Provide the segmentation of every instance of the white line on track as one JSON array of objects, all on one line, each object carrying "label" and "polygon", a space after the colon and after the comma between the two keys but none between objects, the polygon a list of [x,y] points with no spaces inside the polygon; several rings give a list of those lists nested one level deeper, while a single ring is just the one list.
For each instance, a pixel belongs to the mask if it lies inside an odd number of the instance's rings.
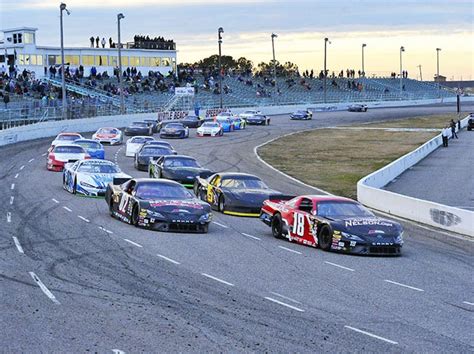
[{"label": "white line on track", "polygon": [[6,218],[7,216],[7,222],[10,223],[11,221],[11,212],[7,212]]},{"label": "white line on track", "polygon": [[44,153],[40,156],[46,156],[47,154],[48,153]]},{"label": "white line on track", "polygon": [[14,242],[17,249],[20,253],[24,254],[24,251],[18,239],[16,239],[18,238],[14,236],[12,237]]},{"label": "white line on track", "polygon": [[32,158],[27,162],[30,163],[36,159],[34,158]]},{"label": "white line on track", "polygon": [[143,248],[143,246],[128,239],[125,239],[123,240],[137,247],[142,248]]},{"label": "white line on track", "polygon": [[109,234],[113,234],[113,232],[101,226],[98,227],[98,228],[103,231]]},{"label": "white line on track", "polygon": [[17,173],[14,177],[14,179],[17,179],[19,175],[19,173]]},{"label": "white line on track", "polygon": [[299,312],[304,312],[304,310],[297,307],[291,305],[278,300],[270,297],[264,297],[265,299],[278,304],[294,310],[295,310]]},{"label": "white line on track", "polygon": [[34,272],[29,272],[30,275],[33,279],[38,285],[45,295],[54,303],[59,305],[60,303],[52,293],[43,283],[37,276]]},{"label": "white line on track", "polygon": [[384,341],[391,344],[397,345],[398,343],[398,342],[382,337],[356,328],[349,326],[345,325],[347,326],[343,326],[346,328],[354,331],[371,337],[374,338]]},{"label": "white line on track", "polygon": [[298,251],[296,251],[292,249],[282,246],[277,246],[280,248],[287,251],[294,253],[299,254],[301,255],[302,253]]},{"label": "white line on track", "polygon": [[261,240],[261,238],[245,233],[240,233],[244,236],[252,239],[258,240]]},{"label": "white line on track", "polygon": [[79,218],[84,221],[88,223],[91,221],[86,218],[80,215],[78,215],[78,219]]},{"label": "white line on track", "polygon": [[334,263],[327,261],[325,261],[325,263],[336,267],[350,271],[355,271],[354,269],[350,268]]},{"label": "white line on track", "polygon": [[200,274],[208,278],[209,278],[226,285],[230,286],[234,286],[235,285],[231,283],[221,279],[213,276],[206,273],[202,273]]},{"label": "white line on track", "polygon": [[12,205],[14,200],[14,196],[11,196],[10,199],[10,205]]},{"label": "white line on track", "polygon": [[421,292],[425,291],[424,290],[419,288],[414,287],[400,283],[386,279],[384,281],[392,284],[407,288]]},{"label": "white line on track", "polygon": [[20,167],[20,171],[24,169],[25,165],[23,165]]},{"label": "white line on track", "polygon": [[160,254],[157,254],[157,256],[167,261],[177,265],[180,265],[181,263],[172,259],[167,257]]},{"label": "white line on track", "polygon": [[213,221],[213,224],[215,224],[219,226],[224,228],[228,228],[229,227],[225,225],[215,221]]},{"label": "white line on track", "polygon": [[112,352],[115,354],[125,354],[125,352],[119,349],[112,349]]},{"label": "white line on track", "polygon": [[64,209],[69,212],[71,212],[73,211],[69,208],[65,206],[63,206],[63,210]]},{"label": "white line on track", "polygon": [[14,190],[15,189],[15,185],[13,182],[11,185],[11,190]]},{"label": "white line on track", "polygon": [[463,303],[469,305],[474,306],[474,303],[466,301],[463,301]]},{"label": "white line on track", "polygon": [[59,202],[59,201],[53,198],[52,199],[53,202],[58,204]]},{"label": "white line on track", "polygon": [[280,294],[275,292],[269,292],[272,294],[287,300],[293,302],[293,303],[302,304],[298,301],[293,299]]}]

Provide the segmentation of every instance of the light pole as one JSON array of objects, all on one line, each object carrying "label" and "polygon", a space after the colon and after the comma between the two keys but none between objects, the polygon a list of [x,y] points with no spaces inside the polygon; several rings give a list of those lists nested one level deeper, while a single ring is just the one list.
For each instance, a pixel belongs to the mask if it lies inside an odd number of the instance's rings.
[{"label": "light pole", "polygon": [[400,95],[402,94],[403,88],[403,84],[402,61],[402,54],[405,50],[404,46],[401,46],[400,49]]},{"label": "light pole", "polygon": [[117,16],[118,32],[118,58],[119,66],[118,64],[119,69],[118,78],[119,87],[120,99],[120,114],[124,114],[125,110],[124,101],[123,87],[122,80],[122,70],[121,49],[121,30],[120,23],[121,19],[123,19],[126,17],[121,13],[120,12]]},{"label": "light pole", "polygon": [[324,73],[323,79],[324,79],[323,83],[324,93],[324,103],[326,103],[327,99],[327,56],[327,46],[328,42],[330,45],[331,43],[328,38],[324,38],[324,70],[323,75]]},{"label": "light pole", "polygon": [[67,15],[70,15],[70,13],[66,8],[66,4],[61,2],[60,7],[60,34],[61,56],[61,64],[62,96],[62,112],[63,118],[65,117],[66,113],[66,108],[67,104],[66,97],[65,74],[65,68],[64,63],[65,59],[64,54],[64,44],[63,21],[63,11],[66,11]]},{"label": "light pole", "polygon": [[364,48],[367,46],[364,42],[362,45],[362,76],[365,77],[365,72],[364,57]]},{"label": "light pole", "polygon": [[272,44],[273,62],[273,71],[274,81],[276,92],[278,89],[276,78],[277,77],[276,72],[276,63],[275,54],[274,39],[278,37],[278,35],[274,33],[272,33],[271,36]]},{"label": "light pole", "polygon": [[423,81],[422,76],[422,65],[421,64],[417,66],[419,68],[420,80],[421,81]]},{"label": "light pole", "polygon": [[218,43],[219,53],[218,62],[218,66],[219,74],[218,72],[219,78],[219,86],[220,104],[220,108],[223,108],[222,88],[222,82],[221,63],[221,51],[222,37],[222,33],[224,33],[224,31],[222,27],[219,27],[218,30]]},{"label": "light pole", "polygon": [[439,70],[439,53],[441,50],[441,48],[436,48],[437,58],[437,75],[436,77],[438,85],[438,98],[440,95],[440,87]]}]

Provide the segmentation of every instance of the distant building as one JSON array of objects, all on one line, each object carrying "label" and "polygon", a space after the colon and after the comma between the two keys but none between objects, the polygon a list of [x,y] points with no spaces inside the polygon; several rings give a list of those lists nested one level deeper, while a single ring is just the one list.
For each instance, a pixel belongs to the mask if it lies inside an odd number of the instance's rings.
[{"label": "distant building", "polygon": [[[45,67],[61,65],[61,47],[41,46],[36,45],[36,34],[37,28],[27,27],[21,27],[3,30],[4,36],[3,42],[0,41],[0,66],[18,66],[19,71],[26,69],[35,73],[36,77],[44,77]],[[122,43],[121,55],[122,59],[122,71],[129,67],[135,67],[146,76],[149,70],[166,74],[170,71],[176,72],[177,53],[175,43],[171,41],[161,41],[151,40],[144,42],[137,36],[141,41]],[[76,68],[81,64],[84,68],[85,75],[89,75],[90,69],[95,66],[99,74],[105,71],[112,77],[114,68],[118,67],[118,48],[103,48],[99,41],[100,48],[84,47],[64,47],[65,65]],[[107,46],[110,46],[107,38]],[[113,46],[118,45],[114,42]]]},{"label": "distant building", "polygon": [[434,81],[437,82],[446,82],[446,77],[442,75],[437,76],[435,73],[434,77]]}]

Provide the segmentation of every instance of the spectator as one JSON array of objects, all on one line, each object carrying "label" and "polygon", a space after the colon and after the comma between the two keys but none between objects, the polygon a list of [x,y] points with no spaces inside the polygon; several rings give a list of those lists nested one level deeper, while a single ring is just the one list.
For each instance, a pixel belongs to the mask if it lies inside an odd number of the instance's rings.
[{"label": "spectator", "polygon": [[448,147],[448,141],[450,134],[450,132],[449,125],[442,130],[442,135],[443,147]]},{"label": "spectator", "polygon": [[95,40],[96,42],[96,48],[99,48],[99,43],[100,39],[98,35]]},{"label": "spectator", "polygon": [[456,124],[454,120],[452,119],[450,123],[451,133],[453,140],[454,138],[458,139],[458,136],[456,132]]},{"label": "spectator", "polygon": [[101,41],[102,48],[105,48],[106,42],[105,38],[103,37]]},{"label": "spectator", "polygon": [[113,48],[113,44],[114,44],[112,39],[113,38],[109,37],[109,47],[112,48]]},{"label": "spectator", "polygon": [[9,92],[5,92],[3,97],[3,101],[5,106],[5,109],[8,109],[8,104],[10,101],[10,97],[8,93]]},{"label": "spectator", "polygon": [[92,35],[90,38],[91,46],[91,48],[94,48],[94,38]]}]

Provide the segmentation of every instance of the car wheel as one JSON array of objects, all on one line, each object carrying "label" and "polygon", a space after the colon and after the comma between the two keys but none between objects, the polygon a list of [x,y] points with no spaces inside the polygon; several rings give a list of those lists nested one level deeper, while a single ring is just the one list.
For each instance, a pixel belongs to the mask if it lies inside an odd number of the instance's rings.
[{"label": "car wheel", "polygon": [[223,136],[224,132],[223,134],[223,130],[222,129],[219,133],[219,136]]},{"label": "car wheel", "polygon": [[131,224],[137,227],[138,227],[138,207],[139,206],[135,205],[132,212],[131,219]]},{"label": "car wheel", "polygon": [[320,231],[318,235],[318,243],[320,248],[325,251],[330,251],[331,246],[332,242],[332,232],[328,226],[323,226]]},{"label": "car wheel", "polygon": [[224,213],[225,209],[225,200],[224,196],[221,195],[219,198],[218,205],[218,211],[222,213]]},{"label": "car wheel", "polygon": [[113,205],[114,205],[112,197],[111,198],[109,204],[109,212],[111,216],[114,216],[113,211]]},{"label": "car wheel", "polygon": [[277,214],[273,216],[271,226],[272,231],[272,235],[276,238],[280,239],[283,238],[283,232],[282,223],[282,219],[280,214]]}]

